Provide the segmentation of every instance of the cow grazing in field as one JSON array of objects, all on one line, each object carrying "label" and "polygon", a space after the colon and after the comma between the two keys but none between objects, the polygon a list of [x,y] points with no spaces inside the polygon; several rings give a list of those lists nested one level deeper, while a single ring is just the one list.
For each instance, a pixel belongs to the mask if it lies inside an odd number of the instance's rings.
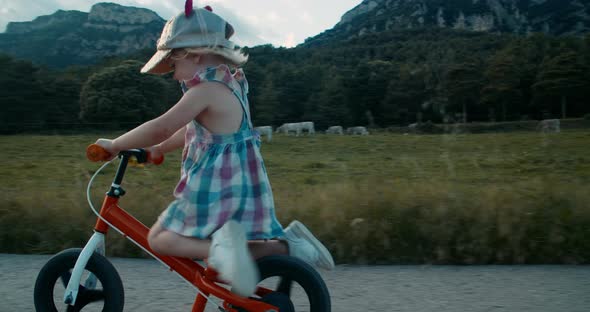
[{"label": "cow grazing in field", "polygon": [[286,123],[282,125],[276,129],[276,133],[283,133],[288,134],[294,132],[298,137],[303,131],[307,131],[308,134],[311,135],[315,133],[314,124],[313,122],[301,122],[297,123]]},{"label": "cow grazing in field", "polygon": [[545,133],[559,133],[560,131],[560,120],[558,119],[546,119],[540,121],[537,126],[537,130],[542,132]]},{"label": "cow grazing in field", "polygon": [[310,121],[306,122],[300,122],[301,130],[303,131],[307,131],[309,135],[311,135],[315,134],[315,130],[314,123]]},{"label": "cow grazing in field", "polygon": [[266,136],[266,138],[267,142],[271,142],[272,138],[272,133],[273,131],[272,126],[261,126],[253,128],[262,136]]},{"label": "cow grazing in field", "polygon": [[353,135],[369,135],[369,133],[366,128],[367,127],[358,126],[356,127],[351,127],[347,128],[346,133],[346,134]]},{"label": "cow grazing in field", "polygon": [[295,136],[299,136],[301,132],[301,127],[299,123],[284,123],[284,124],[276,128],[275,132],[277,133],[281,133],[288,134],[293,132],[297,135]]},{"label": "cow grazing in field", "polygon": [[338,134],[343,135],[344,131],[342,126],[331,126],[326,130],[326,134]]}]

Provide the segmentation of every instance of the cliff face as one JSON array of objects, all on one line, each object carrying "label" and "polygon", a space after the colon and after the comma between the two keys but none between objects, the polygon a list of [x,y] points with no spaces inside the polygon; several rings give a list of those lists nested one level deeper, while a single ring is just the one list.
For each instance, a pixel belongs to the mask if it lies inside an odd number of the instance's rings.
[{"label": "cliff face", "polygon": [[87,18],[87,13],[76,11],[67,11],[59,10],[51,15],[37,17],[33,22],[11,22],[7,24],[6,34],[21,34],[61,27],[71,27],[82,24]]},{"label": "cliff face", "polygon": [[372,32],[399,29],[408,29],[424,27],[439,27],[459,29],[465,30],[521,34],[525,35],[534,32],[542,32],[554,35],[577,35],[587,33],[590,29],[590,1],[586,0],[366,0],[342,16],[342,20],[333,28],[310,40],[332,37],[346,39]]},{"label": "cliff face", "polygon": [[64,66],[74,64],[91,64],[105,57],[119,55],[131,54],[144,49],[155,49],[155,44],[164,25],[165,21],[154,12],[147,9],[123,6],[111,3],[100,3],[93,6],[89,13],[77,11],[64,11],[60,10],[51,15],[39,17],[30,22],[13,22],[8,24],[6,32],[0,35],[0,51],[52,66]]},{"label": "cliff face", "polygon": [[[525,35],[532,32],[543,32],[555,35],[577,35],[587,33],[590,29],[590,0],[364,0],[363,2],[343,15],[340,21],[335,27],[307,40],[304,46],[332,40],[344,40],[376,32],[427,27],[448,28],[499,33],[512,33]],[[6,32],[0,35],[0,52],[4,52],[39,63],[57,67],[75,64],[91,64],[105,57],[129,54],[146,49],[155,49],[155,45],[165,21],[154,12],[145,8],[127,7],[111,3],[98,3],[91,8],[90,12],[70,11],[58,11],[51,15],[41,16],[30,22],[13,22],[8,24]]]},{"label": "cliff face", "polygon": [[128,32],[133,29],[137,29],[147,25],[153,22],[161,22],[164,20],[154,12],[147,9],[121,6],[116,4],[108,3],[103,3],[93,6],[88,16],[87,22],[83,24],[86,27],[93,28],[114,30],[122,32]]}]

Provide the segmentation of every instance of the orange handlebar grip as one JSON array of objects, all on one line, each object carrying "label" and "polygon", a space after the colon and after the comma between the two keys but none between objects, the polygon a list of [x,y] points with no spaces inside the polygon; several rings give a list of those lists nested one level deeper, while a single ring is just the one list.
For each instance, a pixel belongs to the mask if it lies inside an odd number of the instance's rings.
[{"label": "orange handlebar grip", "polygon": [[105,161],[111,158],[111,154],[107,151],[101,146],[97,144],[92,144],[88,146],[86,151],[86,155],[89,160],[93,162]]},{"label": "orange handlebar grip", "polygon": [[149,162],[150,162],[155,165],[160,165],[164,160],[164,155],[160,155],[160,156],[156,158],[152,158],[151,152],[150,154],[148,151],[147,157]]}]

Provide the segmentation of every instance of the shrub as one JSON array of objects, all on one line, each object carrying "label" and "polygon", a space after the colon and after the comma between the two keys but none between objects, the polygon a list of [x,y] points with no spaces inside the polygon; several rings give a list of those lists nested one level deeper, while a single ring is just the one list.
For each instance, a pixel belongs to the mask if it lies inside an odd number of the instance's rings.
[{"label": "shrub", "polygon": [[140,73],[141,63],[136,61],[127,61],[119,65],[107,68],[91,76],[83,86],[80,97],[81,110],[80,114],[82,119],[90,123],[108,123],[114,125],[128,123],[138,124],[158,116],[166,110],[169,105],[168,86],[164,79],[153,75],[145,75]]}]

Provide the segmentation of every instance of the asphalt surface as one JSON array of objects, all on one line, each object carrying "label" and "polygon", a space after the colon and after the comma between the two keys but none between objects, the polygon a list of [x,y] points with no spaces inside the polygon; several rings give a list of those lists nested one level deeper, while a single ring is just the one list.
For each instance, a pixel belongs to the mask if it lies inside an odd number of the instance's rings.
[{"label": "asphalt surface", "polygon": [[[330,291],[332,302],[332,312],[380,311],[457,312],[487,312],[524,311],[547,312],[590,312],[590,266],[358,266],[338,265],[334,271],[320,271]],[[112,258],[112,261],[122,278],[125,289],[125,311],[190,311],[196,290],[176,275],[167,270],[156,260]],[[0,312],[23,311],[34,311],[33,290],[37,273],[50,256],[0,254]],[[206,311],[218,311],[212,304]]]}]

